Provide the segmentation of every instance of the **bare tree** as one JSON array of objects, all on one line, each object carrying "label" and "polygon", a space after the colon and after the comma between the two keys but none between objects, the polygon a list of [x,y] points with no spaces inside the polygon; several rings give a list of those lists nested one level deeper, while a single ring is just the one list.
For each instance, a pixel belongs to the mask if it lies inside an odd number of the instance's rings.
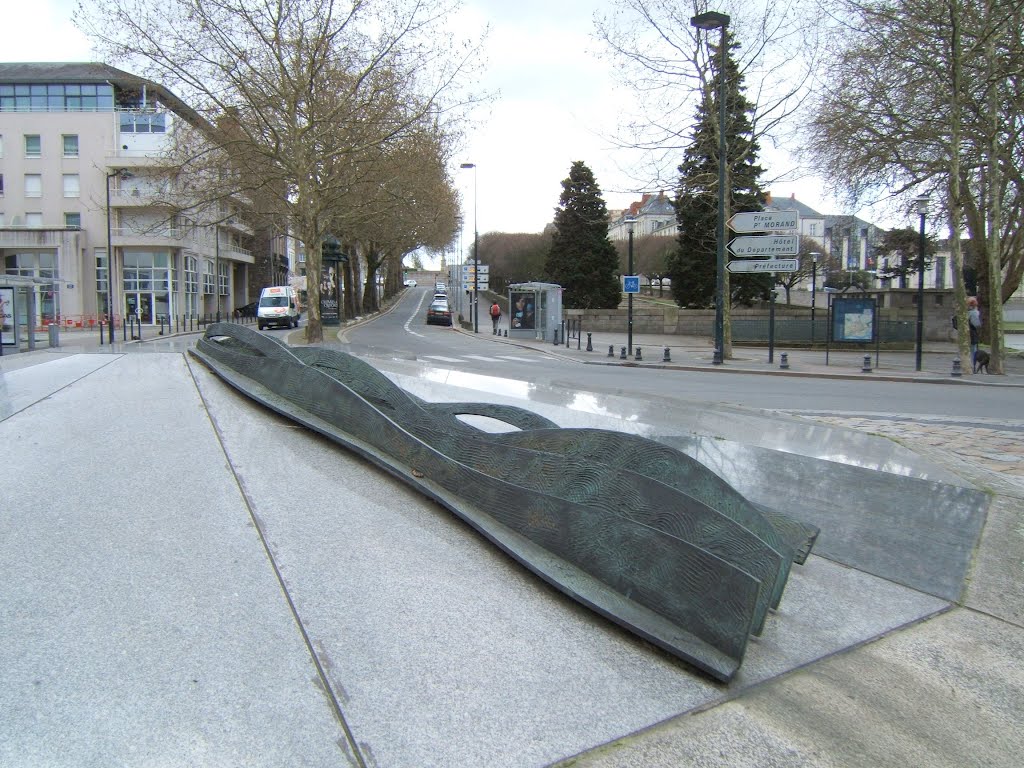
[{"label": "bare tree", "polygon": [[[198,205],[226,195],[247,195],[249,202],[268,204],[269,212],[283,217],[306,250],[310,312],[305,334],[311,343],[322,340],[319,304],[320,245],[325,235],[352,215],[352,191],[371,183],[361,158],[430,124],[443,128],[443,121],[454,122],[470,98],[461,94],[476,46],[455,40],[445,27],[456,0],[361,0],[347,4],[332,0],[278,0],[272,3],[253,3],[248,0],[84,0],[76,20],[108,60],[138,63],[145,75],[173,90],[194,108],[204,141],[178,145],[189,150],[178,159],[183,176],[196,169],[223,169],[206,177],[217,181],[193,189]],[[365,220],[365,210],[354,214]]]},{"label": "bare tree", "polygon": [[[831,38],[836,44],[825,73],[822,98],[809,125],[810,145],[815,161],[835,183],[835,190],[855,200],[889,197],[899,199],[918,192],[939,192],[940,214],[950,225],[954,267],[958,278],[964,273],[959,234],[965,226],[977,254],[985,254],[976,264],[988,317],[986,330],[992,346],[992,371],[1001,371],[1002,305],[1019,285],[1024,268],[1024,204],[1024,73],[1019,64],[1024,56],[1021,22],[1023,0],[911,0],[899,3],[863,3],[850,0],[836,4],[841,12]],[[955,284],[961,358],[967,357],[966,296],[961,278]]]},{"label": "bare tree", "polygon": [[[692,16],[709,9],[707,0],[689,0],[678,4],[639,0],[617,0],[610,14],[595,14],[596,37],[615,64],[619,80],[636,95],[634,113],[623,115],[618,136],[608,137],[615,146],[634,151],[640,157],[634,173],[639,191],[674,188],[678,182],[677,167],[690,140],[699,101],[713,83],[707,47],[691,23]],[[783,146],[793,132],[792,120],[809,94],[808,84],[817,64],[819,27],[813,0],[789,0],[768,5],[724,0],[713,7],[730,15],[729,34],[740,47],[736,62],[747,89],[747,97],[754,105],[752,140],[764,146]],[[781,180],[782,174],[776,173],[774,181]]]}]

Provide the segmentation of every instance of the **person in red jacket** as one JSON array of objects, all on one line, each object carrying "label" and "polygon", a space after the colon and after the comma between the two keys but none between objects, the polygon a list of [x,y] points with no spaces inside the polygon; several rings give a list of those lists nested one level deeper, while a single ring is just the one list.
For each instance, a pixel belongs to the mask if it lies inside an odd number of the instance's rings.
[{"label": "person in red jacket", "polygon": [[501,310],[499,305],[496,300],[490,307],[490,314],[492,321],[492,333],[497,335],[498,325],[501,315]]}]

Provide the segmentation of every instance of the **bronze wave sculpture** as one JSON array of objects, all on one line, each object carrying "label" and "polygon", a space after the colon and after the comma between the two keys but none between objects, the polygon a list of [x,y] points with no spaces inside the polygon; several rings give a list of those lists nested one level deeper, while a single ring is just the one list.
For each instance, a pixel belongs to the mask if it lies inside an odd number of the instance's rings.
[{"label": "bronze wave sculpture", "polygon": [[[483,403],[430,403],[403,390],[370,365],[347,353],[320,347],[292,347],[241,325],[212,324],[192,352],[222,379],[249,396],[358,453],[446,506],[520,563],[575,600],[722,681],[729,682],[741,664],[749,637],[762,631],[769,609],[778,606],[792,564],[805,561],[818,530],[776,512],[755,506],[702,464],[673,448],[639,436],[598,429],[566,429],[537,414],[512,406]],[[483,415],[516,428],[504,433],[486,432],[463,422],[459,415]]]}]

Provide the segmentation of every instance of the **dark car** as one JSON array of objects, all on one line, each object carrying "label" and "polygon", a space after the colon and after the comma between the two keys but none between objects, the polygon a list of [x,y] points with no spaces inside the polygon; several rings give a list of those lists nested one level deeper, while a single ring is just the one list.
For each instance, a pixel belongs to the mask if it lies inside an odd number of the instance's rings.
[{"label": "dark car", "polygon": [[255,301],[240,307],[239,307],[234,310],[235,316],[239,318],[255,318],[259,301]]},{"label": "dark car", "polygon": [[436,324],[452,326],[452,312],[447,300],[435,300],[428,307],[426,319],[427,324]]}]

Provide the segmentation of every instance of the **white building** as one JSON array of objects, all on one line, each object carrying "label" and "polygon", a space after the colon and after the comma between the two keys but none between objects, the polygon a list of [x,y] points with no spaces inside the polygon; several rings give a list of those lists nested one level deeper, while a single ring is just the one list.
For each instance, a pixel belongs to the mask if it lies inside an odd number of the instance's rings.
[{"label": "white building", "polygon": [[[111,304],[116,325],[130,314],[149,325],[167,317],[227,313],[257,297],[257,286],[283,282],[288,275],[284,238],[256,231],[232,210],[222,210],[218,224],[205,227],[187,219],[167,203],[173,179],[161,162],[177,125],[202,121],[185,103],[159,85],[108,66],[94,63],[0,63],[0,286],[18,283],[23,300],[25,290],[35,292],[34,317],[26,317],[30,301],[18,301],[19,324],[92,326],[104,319]],[[109,275],[108,240],[113,252],[113,273]],[[113,303],[108,301],[109,285],[114,289]]]}]

